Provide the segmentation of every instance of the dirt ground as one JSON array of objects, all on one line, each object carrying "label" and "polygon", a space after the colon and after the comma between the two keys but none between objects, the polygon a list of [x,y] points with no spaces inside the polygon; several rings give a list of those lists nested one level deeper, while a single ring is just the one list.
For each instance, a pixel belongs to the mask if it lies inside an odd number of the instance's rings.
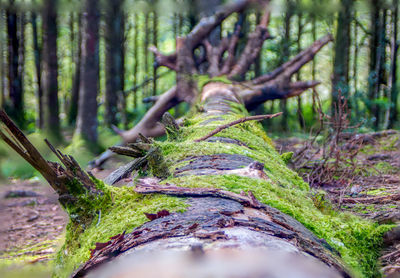
[{"label": "dirt ground", "polygon": [[[43,182],[35,181],[10,180],[0,185],[0,259],[8,265],[18,262],[23,262],[33,266],[40,262],[46,266],[54,259],[54,255],[63,240],[63,235],[67,221],[67,215],[58,204],[57,197],[53,190]],[[388,135],[366,141],[362,149],[357,154],[356,159],[359,166],[350,183],[326,184],[320,187],[327,192],[327,197],[337,209],[354,213],[361,216],[381,222],[390,222],[400,224],[400,132],[395,132]],[[382,255],[382,269],[386,276],[400,273],[400,244],[389,241]],[[295,152],[304,147],[305,141],[294,138],[276,140],[277,149],[282,153],[289,151]],[[94,173],[100,178],[105,176],[111,171],[109,170]],[[311,147],[308,152],[316,152]]]},{"label": "dirt ground", "polygon": [[[335,209],[349,212],[380,223],[392,223],[397,225],[396,233],[385,239],[385,247],[382,252],[381,263],[384,277],[400,277],[400,132],[396,131],[367,134],[366,135],[356,134],[342,140],[340,152],[350,152],[349,146],[354,146],[354,138],[358,140],[357,150],[353,160],[356,166],[347,179],[347,177],[318,185],[314,189],[322,189],[327,192],[326,198],[332,203]],[[301,171],[304,177],[321,161],[323,156],[320,144],[308,145],[303,160],[309,160]],[[296,154],[306,146],[306,141],[293,138],[275,140],[277,149],[282,153],[290,151],[296,153],[292,159],[296,160]]]}]

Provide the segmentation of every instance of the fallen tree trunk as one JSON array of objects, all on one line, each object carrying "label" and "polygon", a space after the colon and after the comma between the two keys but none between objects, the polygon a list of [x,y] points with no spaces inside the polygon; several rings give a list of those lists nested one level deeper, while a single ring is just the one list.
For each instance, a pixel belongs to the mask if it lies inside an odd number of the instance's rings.
[{"label": "fallen tree trunk", "polygon": [[[95,179],[79,168],[72,158],[62,154],[49,145],[66,167],[45,161],[3,112],[0,119],[5,125],[0,134],[4,141],[44,175],[58,194],[72,197],[67,208],[71,220],[67,228],[66,240],[56,259],[55,277],[107,277],[131,276],[144,277],[229,277],[270,277],[289,277],[294,274],[305,277],[325,277],[376,276],[378,272],[376,261],[383,234],[388,228],[356,217],[335,212],[323,198],[323,194],[310,192],[309,186],[294,172],[287,168],[285,162],[290,155],[279,155],[257,120],[273,116],[248,117],[245,98],[253,91],[260,98],[259,92],[270,86],[271,77],[264,77],[267,81],[255,84],[251,91],[248,83],[238,83],[224,77],[212,78],[196,84],[197,65],[189,53],[230,13],[242,11],[251,1],[240,0],[218,11],[214,16],[202,21],[182,43],[178,51],[167,59],[170,66],[178,68],[177,86],[161,97],[139,125],[148,132],[155,132],[155,124],[173,102],[199,100],[197,108],[178,125],[167,113],[163,118],[164,127],[156,125],[167,132],[168,140],[159,143],[136,131],[138,140],[123,147],[112,148],[115,152],[133,157],[134,161],[113,173],[106,181],[113,183],[132,174],[130,183],[123,187],[114,187]],[[297,58],[292,63],[286,64],[283,75],[274,81],[274,88],[285,88],[290,96],[304,89],[309,85],[290,83],[287,79],[306,59]],[[236,68],[229,53],[226,61],[212,67],[214,74],[216,69],[225,70],[226,75],[238,75],[252,63],[242,55]],[[264,16],[255,32],[267,37],[268,16]],[[250,36],[255,40],[250,45],[259,47],[259,36]],[[311,47],[308,57],[318,51],[318,47]],[[328,37],[318,42],[320,46],[329,41]],[[227,49],[235,42],[235,32]]]},{"label": "fallen tree trunk", "polygon": [[[370,276],[376,273],[375,255],[381,243],[381,235],[386,228],[348,215],[341,215],[315,205],[309,193],[308,185],[285,165],[283,159],[274,149],[271,142],[256,122],[243,120],[245,109],[234,85],[217,82],[211,82],[204,85],[201,93],[203,106],[199,112],[184,121],[184,127],[179,127],[169,116],[163,121],[169,138],[166,142],[157,142],[142,136],[140,142],[113,150],[123,154],[136,157],[134,163],[130,163],[122,174],[126,177],[126,169],[137,169],[143,176],[126,187],[113,187],[89,177],[96,193],[92,195],[83,182],[78,183],[83,190],[76,196],[70,188],[64,193],[76,197],[75,202],[68,203],[71,221],[67,229],[66,241],[57,261],[56,276],[67,277],[73,272],[73,277],[107,277],[123,275],[146,277],[159,277],[161,268],[165,277],[194,277],[218,273],[217,277],[227,277],[239,273],[238,277],[247,277],[253,275],[287,277],[292,273],[309,277],[350,277],[354,275]],[[29,145],[19,131],[14,128],[5,114],[1,113],[1,121],[7,125],[9,136],[2,132],[2,138],[45,176],[45,171],[16,147],[22,143],[30,153],[35,153],[33,146]],[[47,180],[57,191],[70,181],[59,175]],[[87,176],[78,166],[65,165],[76,173],[75,180],[81,181]],[[66,172],[54,163],[45,162],[54,171]],[[74,206],[91,212],[77,215]],[[66,157],[51,147],[64,163]],[[22,138],[13,144],[9,138]],[[115,172],[111,178],[105,180],[115,180]],[[262,116],[251,119],[269,118]],[[286,268],[289,261],[292,268]]]},{"label": "fallen tree trunk", "polygon": [[[334,38],[329,34],[314,42],[311,46],[271,72],[250,80],[239,82],[235,80],[242,80],[249,68],[255,61],[262,48],[264,41],[272,38],[269,33],[268,28],[270,16],[269,0],[256,1],[252,0],[236,0],[218,8],[214,15],[202,19],[185,38],[177,38],[177,48],[174,53],[167,55],[162,54],[154,45],[148,49],[155,54],[156,67],[163,66],[177,72],[177,83],[175,87],[166,92],[156,99],[154,105],[135,127],[125,131],[115,130],[121,137],[123,144],[133,143],[138,137],[139,133],[151,137],[164,135],[165,131],[158,123],[162,115],[171,108],[182,102],[194,103],[199,93],[198,88],[199,79],[203,81],[208,79],[221,80],[237,87],[235,91],[239,94],[248,110],[252,110],[267,100],[285,99],[297,96],[309,89],[318,85],[319,81],[307,81],[291,82],[291,77],[306,64],[311,61],[318,51]],[[238,51],[237,46],[243,22],[242,17],[238,15],[238,20],[231,34],[221,39],[218,45],[212,45],[208,40],[208,35],[216,28],[229,16],[234,13],[240,13],[254,5],[258,6],[264,13],[254,30],[247,37],[247,43],[241,52]],[[99,167],[113,154],[108,151],[100,156],[91,163],[91,167]],[[197,53],[203,53],[201,57]],[[197,52],[198,48],[203,50]]]}]

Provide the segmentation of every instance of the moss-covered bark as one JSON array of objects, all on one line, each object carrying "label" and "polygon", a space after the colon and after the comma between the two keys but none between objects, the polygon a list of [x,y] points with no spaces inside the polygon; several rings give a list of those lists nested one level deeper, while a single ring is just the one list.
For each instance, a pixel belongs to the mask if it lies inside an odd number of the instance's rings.
[{"label": "moss-covered bark", "polygon": [[[247,122],[225,129],[207,141],[194,143],[194,140],[200,138],[219,126],[233,121],[246,115],[246,111],[240,103],[229,84],[213,83],[206,85],[203,90],[203,101],[200,106],[200,111],[193,111],[185,118],[184,125],[167,141],[153,143],[153,148],[160,150],[168,171],[163,170],[163,174],[170,172],[168,177],[162,176],[161,184],[189,188],[215,188],[238,193],[251,191],[259,201],[295,218],[316,236],[323,240],[340,253],[341,259],[335,255],[331,255],[345,264],[352,274],[356,276],[369,277],[378,275],[377,258],[381,242],[382,233],[389,228],[348,214],[338,212],[332,209],[327,202],[320,202],[323,194],[315,192],[294,172],[285,166],[290,154],[281,155],[275,150],[272,142],[257,122]],[[162,210],[167,210],[171,213],[185,211],[188,205],[184,198],[157,194],[141,195],[134,191],[137,180],[131,185],[118,188],[96,182],[110,198],[100,200],[96,207],[97,214],[89,225],[72,222],[68,225],[65,245],[59,253],[56,270],[56,277],[65,277],[91,257],[90,252],[98,242],[107,242],[110,237],[126,232],[127,233],[149,221],[144,213],[156,213]],[[222,155],[236,157],[244,157],[264,164],[263,177],[255,176],[245,172],[246,166],[233,167],[234,159],[224,170],[222,164],[207,164],[208,158],[214,155],[213,159]],[[141,177],[154,176],[155,170],[153,161],[141,170]],[[91,200],[92,204],[99,201]]]}]

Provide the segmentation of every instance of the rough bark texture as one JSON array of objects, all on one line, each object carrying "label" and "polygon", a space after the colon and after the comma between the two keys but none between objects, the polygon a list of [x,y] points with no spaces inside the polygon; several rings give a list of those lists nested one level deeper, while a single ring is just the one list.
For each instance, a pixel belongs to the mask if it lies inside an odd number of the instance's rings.
[{"label": "rough bark texture", "polygon": [[350,51],[351,41],[350,34],[351,36],[350,30],[353,13],[352,15],[352,11],[353,1],[349,0],[342,0],[341,5],[342,9],[339,11],[338,18],[338,22],[335,41],[335,53],[333,69],[332,90],[332,111],[336,110],[339,104],[337,103],[341,100],[338,99],[339,91],[340,90],[343,97],[347,98],[349,95],[349,73]]},{"label": "rough bark texture", "polygon": [[105,34],[106,59],[105,70],[106,80],[105,103],[105,123],[109,126],[118,124],[118,100],[124,89],[124,14],[122,5],[124,1],[120,0],[117,1],[111,0],[106,3],[107,12],[105,20],[106,25]]},{"label": "rough bark texture", "polygon": [[[72,209],[76,211],[76,206],[81,196],[86,195],[94,197],[103,193],[97,187],[87,173],[83,170],[80,167],[73,157],[65,155],[51,145],[47,139],[45,140],[50,149],[59,159],[64,166],[54,162],[46,161],[43,157],[22,132],[12,121],[4,111],[0,109],[0,122],[2,123],[0,131],[0,138],[37,170],[41,173],[58,195],[60,203],[67,209]],[[77,215],[76,221],[83,221],[83,218],[79,219],[79,215]],[[88,212],[82,210],[82,216]]]},{"label": "rough bark texture", "polygon": [[77,37],[77,42],[76,53],[74,54],[75,58],[75,70],[73,78],[73,82],[72,86],[71,97],[68,114],[68,123],[71,125],[75,123],[77,118],[78,111],[80,83],[81,73],[81,60],[82,46],[81,48],[82,40],[82,15],[79,13],[77,17],[78,24]]},{"label": "rough bark texture", "polygon": [[395,124],[398,120],[398,105],[397,107],[399,93],[398,92],[397,72],[398,68],[397,58],[399,43],[397,40],[398,36],[398,20],[399,0],[393,0],[392,15],[392,25],[391,48],[391,64],[389,80],[390,100],[390,106],[388,110],[386,120],[387,124],[384,128],[393,128]]},{"label": "rough bark texture", "polygon": [[[200,248],[200,255],[204,261],[212,260],[214,252],[220,252],[222,247],[227,252],[244,252],[238,256],[243,259],[249,254],[260,254],[264,259],[271,258],[276,250],[282,256],[274,266],[257,265],[257,270],[265,274],[275,272],[285,276],[284,261],[290,256],[296,262],[293,270],[304,274],[308,277],[317,277],[323,273],[329,277],[351,277],[337,256],[337,252],[323,240],[316,237],[301,224],[289,216],[260,202],[251,191],[240,194],[218,188],[215,184],[207,188],[192,188],[169,183],[161,184],[158,178],[142,178],[136,184],[135,192],[142,194],[164,194],[180,198],[186,197],[187,210],[183,213],[171,213],[165,210],[147,216],[151,221],[135,229],[132,233],[115,235],[108,243],[98,243],[91,253],[91,258],[74,273],[74,277],[81,277],[87,275],[94,277],[100,273],[112,273],[117,274],[121,271],[135,275],[138,266],[128,267],[131,261],[142,260],[143,249],[154,256],[160,251],[169,256],[175,257],[177,251],[181,256],[192,256],[184,250]],[[231,154],[221,154],[197,156],[182,153],[180,162],[189,161],[184,167],[175,167],[172,178],[189,177],[195,180],[198,176],[211,175],[230,175],[254,178],[271,182],[271,179],[264,170],[265,165],[245,155]],[[201,98],[205,104],[201,116],[203,120],[200,125],[206,129],[213,126],[229,113],[235,114],[232,103],[242,106],[242,101],[235,91],[235,87],[227,84],[210,82],[203,87]],[[227,138],[217,141],[209,140],[210,144],[238,144],[245,149],[249,148],[242,142]],[[108,265],[92,273],[99,265],[111,260],[116,260],[116,265],[124,264],[123,270]],[[117,172],[125,174],[127,168],[132,169],[137,163],[137,159]],[[301,268],[302,263],[308,264],[316,271],[315,275]],[[179,144],[179,128],[173,124],[176,128],[170,129],[169,138],[172,132],[178,134],[177,144]],[[246,275],[253,270],[245,263],[240,263],[241,267],[247,270]],[[230,256],[216,259],[221,262],[233,260]],[[156,263],[162,265],[166,262],[163,256]],[[113,173],[109,179],[114,183],[117,173]],[[176,258],[171,263],[178,264],[182,258]],[[207,137],[203,136],[192,143],[202,141]],[[230,277],[228,271],[219,277]],[[206,262],[204,268],[211,267],[210,262]],[[267,118],[263,115],[252,120]],[[125,150],[121,149],[118,152],[127,154]],[[246,120],[237,120],[243,124]],[[175,273],[165,277],[174,277]],[[169,180],[171,176],[163,176]],[[148,263],[144,258],[144,264]],[[218,267],[215,271],[221,271]],[[174,251],[170,250],[173,245]]]},{"label": "rough bark texture", "polygon": [[38,113],[37,121],[36,121],[38,128],[42,129],[43,127],[44,120],[43,105],[43,98],[42,77],[41,68],[42,70],[41,59],[41,47],[39,44],[38,30],[37,23],[37,16],[35,12],[31,12],[31,17],[32,32],[33,46],[36,75],[37,87],[37,92],[36,92],[38,103],[37,109]]},{"label": "rough bark texture", "polygon": [[15,1],[11,1],[6,11],[7,32],[8,46],[8,78],[9,98],[10,102],[7,106],[7,110],[9,111],[11,117],[16,120],[19,125],[22,125],[24,121],[23,98],[22,79],[22,75],[21,77],[18,70],[19,60],[19,46],[18,29],[16,8],[14,2]]},{"label": "rough bark texture", "polygon": [[60,129],[59,113],[58,90],[58,83],[57,79],[58,75],[57,44],[57,15],[56,11],[57,7],[57,1],[49,0],[44,2],[43,23],[43,51],[42,55],[43,59],[43,98],[43,126],[46,132],[54,138],[61,138]]},{"label": "rough bark texture", "polygon": [[[240,32],[243,22],[243,17],[239,16],[232,35],[222,38],[216,43],[210,41],[209,36],[228,16],[234,13],[240,14],[254,2],[250,0],[236,0],[217,8],[214,14],[201,19],[199,22],[187,36],[178,38],[176,52],[164,56],[155,46],[149,47],[155,56],[156,66],[164,66],[176,72],[176,88],[170,90],[159,97],[153,106],[136,126],[129,130],[118,132],[125,144],[136,141],[140,132],[146,136],[158,136],[163,134],[164,130],[158,125],[158,121],[165,112],[172,107],[182,102],[193,104],[199,94],[198,89],[199,82],[198,75],[208,75],[209,79],[223,79],[228,83],[236,85],[236,90],[242,99],[247,109],[252,110],[265,101],[277,99],[285,99],[299,95],[308,89],[316,86],[320,83],[316,81],[306,81],[290,82],[292,76],[303,66],[312,60],[316,53],[324,46],[332,40],[332,36],[328,34],[316,41],[309,47],[271,72],[257,77],[251,80],[239,82],[235,81],[243,75],[256,60],[265,40],[270,38],[268,29],[270,13],[269,8],[269,1],[265,0],[257,2],[259,8],[264,12],[259,21],[254,31],[250,33],[242,50],[237,50]],[[103,154],[91,164],[95,167],[99,166],[109,158],[112,153],[108,152]],[[200,56],[195,54],[195,49],[199,49]]]},{"label": "rough bark texture", "polygon": [[82,16],[82,22],[81,67],[81,72],[79,96],[79,106],[77,120],[76,134],[81,136],[86,140],[96,143],[97,141],[97,128],[98,124],[97,119],[97,97],[99,86],[99,18],[100,20],[99,3],[95,0],[86,0],[84,4],[84,12]]},{"label": "rough bark texture", "polygon": [[4,12],[0,10],[0,61],[0,107],[4,109],[5,99],[5,82],[4,84],[5,76],[6,72],[5,71],[6,64],[5,63],[4,48],[5,50],[5,37],[4,39],[5,29]]}]

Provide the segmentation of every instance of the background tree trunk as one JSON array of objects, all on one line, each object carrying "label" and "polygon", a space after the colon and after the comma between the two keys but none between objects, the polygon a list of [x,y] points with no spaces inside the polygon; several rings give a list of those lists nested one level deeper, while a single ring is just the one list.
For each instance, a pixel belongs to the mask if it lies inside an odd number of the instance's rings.
[{"label": "background tree trunk", "polygon": [[[153,45],[158,48],[158,16],[157,12],[154,11],[153,14]],[[152,95],[155,96],[157,95],[157,69],[159,68],[153,65],[153,91]]]},{"label": "background tree trunk", "polygon": [[341,91],[341,95],[347,99],[349,96],[349,62],[351,42],[350,34],[350,29],[353,16],[352,10],[353,6],[353,0],[341,0],[341,9],[338,15],[338,22],[336,31],[334,59],[333,70],[332,89],[332,93],[331,112],[335,111],[338,106],[339,98],[338,100],[339,91]]},{"label": "background tree trunk", "polygon": [[[301,45],[301,41],[303,33],[303,29],[304,25],[303,20],[303,15],[301,11],[298,11],[298,15],[297,42],[297,50],[299,53],[302,49]],[[303,116],[302,107],[302,102],[301,95],[297,97],[297,115],[299,123],[300,129],[303,130],[305,129],[305,121]],[[297,80],[301,80],[301,71],[298,71],[297,76]]]},{"label": "background tree trunk", "polygon": [[43,99],[42,77],[41,54],[41,45],[39,45],[39,39],[37,23],[37,16],[36,12],[31,12],[32,37],[33,45],[34,57],[37,86],[37,90],[36,94],[38,103],[37,110],[38,111],[36,124],[39,129],[43,129],[44,123]]},{"label": "background tree trunk", "polygon": [[4,84],[5,78],[5,68],[6,66],[4,57],[4,52],[6,39],[4,38],[5,28],[4,18],[4,14],[3,10],[0,10],[0,108],[4,108],[5,100],[5,82]]},{"label": "background tree trunk", "polygon": [[82,138],[96,144],[98,135],[97,130],[98,125],[97,116],[97,98],[99,87],[99,21],[100,19],[99,4],[98,0],[85,0],[84,5],[84,11],[82,15],[82,23],[81,66],[81,72],[79,96],[79,101],[76,132],[75,133],[82,136]]},{"label": "background tree trunk", "polygon": [[399,0],[393,0],[392,13],[391,19],[392,21],[391,51],[391,64],[389,80],[389,86],[388,90],[390,90],[390,100],[387,118],[387,123],[386,128],[394,128],[395,124],[398,120],[398,91],[397,72],[398,64],[397,66],[398,52],[399,44],[397,40],[398,36],[398,18]]},{"label": "background tree trunk", "polygon": [[[136,87],[138,82],[138,66],[139,62],[138,58],[139,48],[138,50],[139,44],[139,35],[138,33],[140,28],[139,27],[139,17],[137,12],[135,12],[134,15],[134,38],[133,45],[134,51],[133,55],[134,57],[133,78],[133,87],[137,88]],[[137,89],[135,89],[132,94],[133,94],[133,105],[136,110],[138,103],[138,98]]]},{"label": "background tree trunk", "polygon": [[74,55],[75,59],[75,69],[73,77],[72,85],[71,98],[69,106],[68,117],[68,124],[71,125],[75,124],[77,119],[79,99],[79,93],[81,73],[81,68],[82,62],[81,64],[82,44],[82,17],[81,13],[78,13],[77,18],[78,25],[77,34],[76,51]]},{"label": "background tree trunk", "polygon": [[7,31],[8,45],[8,78],[9,98],[10,102],[7,110],[12,118],[21,126],[25,125],[24,124],[24,112],[22,80],[22,76],[19,75],[18,64],[19,66],[19,50],[18,25],[18,21],[17,14],[15,8],[15,4],[13,0],[11,0],[9,5],[6,11]]},{"label": "background tree trunk", "polygon": [[[143,43],[144,55],[144,65],[143,65],[145,76],[144,74],[144,79],[147,79],[149,75],[150,71],[149,70],[149,53],[148,49],[150,42],[150,28],[149,12],[146,12],[144,16],[145,17],[144,22],[144,39]],[[149,89],[147,84],[143,88],[143,98],[151,96],[149,94]]]},{"label": "background tree trunk", "polygon": [[61,140],[59,113],[58,90],[58,71],[57,48],[57,1],[50,0],[46,0],[44,4],[43,21],[43,51],[42,55],[43,59],[43,84],[44,100],[43,104],[44,112],[44,128],[47,133],[51,135],[55,139]]},{"label": "background tree trunk", "polygon": [[[280,64],[281,64],[289,60],[290,56],[291,36],[291,21],[294,14],[294,9],[295,5],[294,0],[285,0],[286,7],[284,19],[284,33],[281,44],[282,46],[282,50],[280,59]],[[286,131],[289,130],[288,123],[288,112],[287,101],[288,100],[284,99],[280,101],[280,108],[283,113],[281,120],[281,126],[285,132]]]},{"label": "background tree trunk", "polygon": [[381,118],[380,114],[381,110],[376,100],[381,96],[381,87],[383,81],[385,57],[385,49],[386,41],[385,43],[386,17],[386,12],[383,1],[377,0],[371,0],[370,4],[371,16],[370,21],[371,27],[370,48],[369,79],[369,93],[370,109],[371,116],[375,118],[373,124],[376,130],[380,124]]},{"label": "background tree trunk", "polygon": [[105,103],[105,122],[107,126],[117,125],[119,121],[118,116],[118,100],[124,89],[124,25],[123,0],[108,0],[106,3],[106,8],[107,12],[105,18],[105,37],[106,57],[105,70],[106,80]]}]

